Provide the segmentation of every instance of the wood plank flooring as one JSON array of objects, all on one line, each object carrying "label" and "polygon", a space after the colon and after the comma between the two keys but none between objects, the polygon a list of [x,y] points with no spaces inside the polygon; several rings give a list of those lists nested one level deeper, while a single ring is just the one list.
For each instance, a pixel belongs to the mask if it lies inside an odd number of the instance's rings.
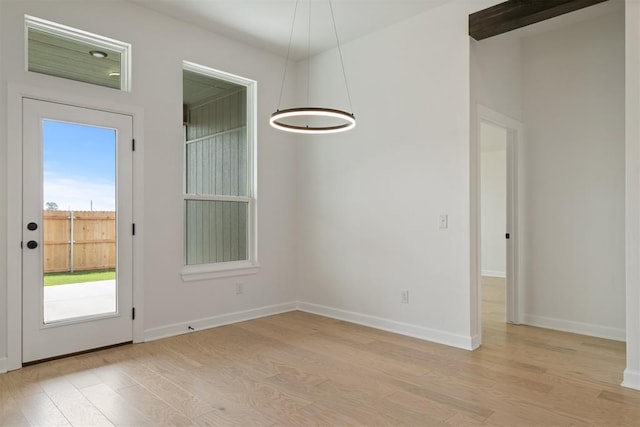
[{"label": "wood plank flooring", "polygon": [[625,363],[625,343],[504,323],[504,281],[485,280],[484,288],[483,347],[472,353],[301,312],[293,312],[138,345],[130,345],[48,362],[0,375],[0,426],[193,426],[343,426],[347,425],[436,426],[640,426],[640,392],[619,387]]}]

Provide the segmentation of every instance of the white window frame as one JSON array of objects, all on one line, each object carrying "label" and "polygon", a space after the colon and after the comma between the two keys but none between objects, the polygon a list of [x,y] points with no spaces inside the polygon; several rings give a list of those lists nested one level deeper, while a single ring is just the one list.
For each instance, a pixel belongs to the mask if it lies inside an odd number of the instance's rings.
[{"label": "white window frame", "polygon": [[25,65],[25,70],[29,72],[28,45],[28,33],[29,29],[37,30],[76,41],[93,45],[98,49],[102,48],[114,51],[120,53],[120,91],[131,92],[131,44],[123,42],[67,26],[28,15],[25,15],[25,41],[24,45],[25,53],[24,57]]},{"label": "white window frame", "polygon": [[256,160],[257,150],[257,82],[252,80],[183,60],[183,70],[189,71],[246,87],[247,129],[247,196],[231,196],[186,194],[186,147],[183,147],[183,224],[186,224],[186,201],[191,200],[244,202],[248,204],[247,220],[248,260],[212,263],[193,265],[186,265],[186,243],[183,243],[184,266],[181,273],[182,281],[193,281],[256,274],[259,267],[257,245],[257,164]]}]

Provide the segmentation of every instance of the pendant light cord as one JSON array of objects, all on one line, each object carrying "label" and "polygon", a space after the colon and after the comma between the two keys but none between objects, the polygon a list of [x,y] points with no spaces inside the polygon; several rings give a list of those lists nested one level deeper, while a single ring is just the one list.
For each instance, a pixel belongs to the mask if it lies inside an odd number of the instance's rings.
[{"label": "pendant light cord", "polygon": [[286,77],[287,70],[288,66],[293,35],[298,6],[299,0],[296,0],[293,16],[290,34],[287,52],[283,74],[281,87],[277,109],[280,109],[283,93]]},{"label": "pendant light cord", "polygon": [[310,97],[310,91],[311,69],[311,22],[312,5],[311,0],[309,0],[308,5],[309,9],[308,14],[308,30],[307,63],[307,95],[306,104],[309,105]]},{"label": "pendant light cord", "polygon": [[353,112],[353,108],[347,78],[346,72],[345,71],[343,57],[335,20],[333,8],[331,0],[329,0],[329,4],[335,35],[338,50],[341,64],[344,81],[348,99],[350,111]]},{"label": "pendant light cord", "polygon": [[[269,122],[272,127],[285,131],[308,134],[326,134],[346,131],[355,127],[356,121],[353,113],[332,108],[310,107],[289,108],[284,110],[280,110],[291,52],[292,42],[299,1],[296,0],[295,5],[288,46],[277,110],[272,114]],[[352,102],[339,39],[332,1],[328,0],[342,72],[350,109],[352,110]],[[305,124],[299,125],[285,119],[296,118],[331,118],[343,121],[338,124],[319,125]],[[308,52],[307,83],[307,103],[309,102],[310,92],[311,62],[311,4],[312,0],[308,0],[309,6],[309,19],[307,48]]]},{"label": "pendant light cord", "polygon": [[[349,104],[349,108],[352,113],[353,109],[352,102],[345,68],[341,46],[337,30],[332,1],[328,0],[329,4],[336,42],[340,60],[343,77],[347,94]],[[290,56],[292,41],[299,2],[299,0],[296,0],[291,27],[287,52],[279,97],[277,110],[280,110]],[[308,60],[307,97],[307,104],[309,101],[309,92],[310,70],[310,56]],[[311,2],[309,2],[309,28],[308,51],[310,54],[310,36],[311,30],[310,26],[311,16]]]}]

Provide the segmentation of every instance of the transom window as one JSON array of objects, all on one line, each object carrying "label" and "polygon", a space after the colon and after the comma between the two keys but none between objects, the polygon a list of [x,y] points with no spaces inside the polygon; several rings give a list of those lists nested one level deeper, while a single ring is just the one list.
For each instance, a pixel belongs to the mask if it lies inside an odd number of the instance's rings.
[{"label": "transom window", "polygon": [[130,61],[130,44],[30,16],[25,16],[27,50],[26,67],[27,71],[39,73],[121,90],[130,91],[129,69]]},{"label": "transom window", "polygon": [[186,280],[236,274],[245,274],[257,266],[255,227],[256,199],[255,195],[254,174],[255,161],[254,157],[255,135],[254,127],[255,95],[255,82],[215,70],[189,63],[184,63],[183,74],[183,109],[185,164],[184,192],[185,208],[185,269],[182,276]]}]

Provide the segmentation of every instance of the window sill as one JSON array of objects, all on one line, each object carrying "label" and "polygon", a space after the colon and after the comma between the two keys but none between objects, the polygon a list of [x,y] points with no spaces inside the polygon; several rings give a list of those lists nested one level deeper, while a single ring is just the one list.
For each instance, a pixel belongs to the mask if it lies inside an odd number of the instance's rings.
[{"label": "window sill", "polygon": [[252,275],[257,273],[261,265],[246,261],[239,261],[237,262],[231,262],[211,264],[195,265],[190,265],[186,266],[182,269],[181,276],[184,282],[230,277]]}]

